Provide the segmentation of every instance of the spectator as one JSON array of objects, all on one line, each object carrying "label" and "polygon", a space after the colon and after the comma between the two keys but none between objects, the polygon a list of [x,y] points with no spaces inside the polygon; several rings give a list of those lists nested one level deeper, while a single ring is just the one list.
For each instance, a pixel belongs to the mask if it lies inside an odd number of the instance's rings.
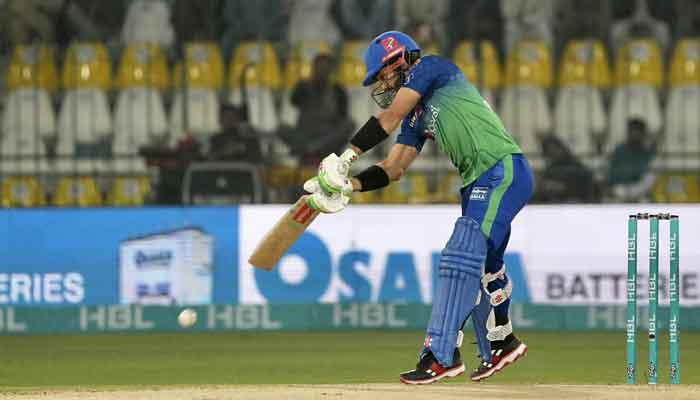
[{"label": "spectator", "polygon": [[542,139],[542,153],[545,160],[545,167],[537,182],[538,189],[534,201],[543,202],[597,202],[598,195],[592,172],[584,166],[559,138],[553,135],[548,135]]},{"label": "spectator", "polygon": [[349,116],[347,95],[342,87],[331,80],[331,74],[333,70],[333,64],[329,55],[319,54],[314,59],[311,80],[299,82],[292,92],[291,102],[299,111],[297,126],[293,129],[280,129],[280,137],[290,148],[293,155],[299,157],[302,165],[317,165],[323,157],[332,152],[340,151],[347,142],[353,130],[353,124]]},{"label": "spectator", "polygon": [[543,40],[551,49],[553,44],[553,37],[551,29],[554,10],[554,2],[551,0],[501,0],[501,10],[506,21],[505,30],[505,44],[507,50],[512,49],[517,42],[523,39],[530,39]]},{"label": "spectator", "polygon": [[343,35],[345,39],[371,39],[386,30],[391,24],[391,18],[393,7],[391,0],[340,0],[337,4],[339,8],[339,24],[343,31]]},{"label": "spectator", "polygon": [[262,156],[258,133],[245,121],[245,113],[243,109],[230,105],[223,105],[221,113],[221,118],[222,132],[211,137],[210,142],[210,147],[209,158],[215,161],[240,161],[258,164],[262,163]]},{"label": "spectator", "polygon": [[633,15],[614,23],[611,30],[611,41],[615,52],[632,39],[640,37],[647,37],[655,39],[663,52],[668,51],[670,44],[670,32],[667,24],[664,22],[651,16],[645,0],[637,0],[636,7]]},{"label": "spectator", "polygon": [[628,121],[627,138],[626,142],[619,144],[614,150],[609,161],[608,183],[612,197],[617,201],[646,201],[651,188],[654,182],[655,177],[650,168],[655,154],[655,144],[649,143],[650,137],[647,131],[646,123],[640,119],[632,119]]},{"label": "spectator", "polygon": [[231,56],[234,49],[241,41],[256,40],[268,40],[274,42],[278,42],[286,39],[290,9],[288,2],[283,0],[258,0],[254,1],[244,0],[226,0],[223,6],[223,17],[224,31],[222,39],[222,48],[227,61]]},{"label": "spectator", "polygon": [[133,0],[128,9],[127,14],[122,31],[122,41],[127,44],[134,43],[155,43],[167,49],[174,43],[174,32],[170,21],[171,15],[171,11],[168,3],[164,0]]},{"label": "spectator", "polygon": [[444,51],[447,47],[447,36],[446,32],[448,21],[447,17],[450,12],[450,0],[395,0],[395,11],[396,22],[399,29],[405,32],[414,34],[412,36],[420,46],[426,49],[430,47],[435,42],[439,51]]},{"label": "spectator", "polygon": [[328,43],[333,47],[337,46],[341,39],[339,28],[336,24],[331,15],[332,0],[295,0],[292,5],[289,23],[288,37],[291,44],[294,45],[304,41],[317,42],[323,41]]}]

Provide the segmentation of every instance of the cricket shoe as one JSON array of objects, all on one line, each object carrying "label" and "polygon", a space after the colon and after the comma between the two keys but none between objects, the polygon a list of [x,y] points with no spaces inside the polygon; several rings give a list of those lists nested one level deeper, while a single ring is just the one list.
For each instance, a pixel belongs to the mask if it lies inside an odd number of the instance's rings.
[{"label": "cricket shoe", "polygon": [[454,361],[452,367],[444,367],[439,363],[430,350],[424,351],[414,370],[408,371],[400,374],[400,380],[402,383],[416,385],[429,384],[448,377],[455,377],[465,373],[465,366],[461,359],[459,350],[455,348]]},{"label": "cricket shoe", "polygon": [[470,378],[473,381],[480,381],[488,378],[505,368],[507,366],[515,362],[522,357],[526,356],[528,348],[529,347],[512,334],[503,341],[495,341],[491,342],[491,352],[492,356],[490,362],[483,361],[478,368],[471,373]]}]

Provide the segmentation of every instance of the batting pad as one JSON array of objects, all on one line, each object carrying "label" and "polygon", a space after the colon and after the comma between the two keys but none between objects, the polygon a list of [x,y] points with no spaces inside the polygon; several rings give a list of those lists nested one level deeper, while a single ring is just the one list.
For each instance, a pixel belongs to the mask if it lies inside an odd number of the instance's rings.
[{"label": "batting pad", "polygon": [[491,362],[491,351],[490,342],[488,336],[488,331],[487,322],[491,313],[490,297],[483,291],[479,303],[474,308],[471,315],[473,328],[474,328],[475,336],[480,355],[483,361],[487,362]]},{"label": "batting pad", "polygon": [[487,243],[478,223],[471,218],[463,216],[459,218],[455,224],[454,230],[445,248],[442,252],[439,267],[439,277],[436,292],[433,297],[433,303],[431,317],[427,331],[426,344],[440,363],[446,367],[453,366],[453,356],[458,334],[465,317],[469,315],[475,306],[478,294],[481,289],[481,276],[487,251]]}]

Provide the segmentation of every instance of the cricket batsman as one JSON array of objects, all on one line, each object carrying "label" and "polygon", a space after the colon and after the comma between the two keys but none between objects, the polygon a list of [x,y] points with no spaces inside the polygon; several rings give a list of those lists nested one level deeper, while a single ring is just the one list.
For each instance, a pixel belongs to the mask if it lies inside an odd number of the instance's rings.
[{"label": "cricket batsman", "polygon": [[[368,120],[351,139],[349,147],[342,155],[330,154],[321,162],[318,175],[304,184],[305,190],[311,193],[309,204],[322,212],[333,213],[344,209],[354,191],[378,190],[401,178],[421,150],[426,140],[435,140],[458,170],[463,181],[461,192],[462,215],[456,219],[453,232],[441,254],[437,289],[433,296],[432,313],[416,369],[400,374],[400,381],[409,384],[426,384],[465,373],[459,350],[463,335],[461,329],[471,316],[482,363],[471,374],[471,379],[477,381],[488,378],[527,353],[527,346],[515,336],[508,314],[512,284],[507,275],[503,257],[511,232],[511,222],[528,201],[533,191],[533,175],[527,160],[519,147],[486,101],[453,63],[438,56],[421,56],[420,49],[412,38],[398,31],[388,31],[373,39],[365,53],[367,72],[363,86],[374,85],[371,95],[383,110]],[[352,177],[347,176],[350,166],[361,154],[381,143],[400,125],[401,130],[386,159]]]}]

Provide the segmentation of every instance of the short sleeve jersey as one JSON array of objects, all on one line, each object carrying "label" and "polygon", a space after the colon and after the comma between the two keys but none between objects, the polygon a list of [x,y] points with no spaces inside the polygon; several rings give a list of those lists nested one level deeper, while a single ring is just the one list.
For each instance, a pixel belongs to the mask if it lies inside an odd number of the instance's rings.
[{"label": "short sleeve jersey", "polygon": [[509,154],[519,154],[521,150],[511,135],[507,132],[500,119],[471,83],[469,83],[459,68],[448,60],[437,56],[424,56],[408,71],[404,86],[421,94],[421,99],[415,108],[403,120],[400,133],[397,137],[397,143],[414,146],[419,152],[427,139],[434,139],[458,169],[465,186],[471,183],[500,160]]}]

